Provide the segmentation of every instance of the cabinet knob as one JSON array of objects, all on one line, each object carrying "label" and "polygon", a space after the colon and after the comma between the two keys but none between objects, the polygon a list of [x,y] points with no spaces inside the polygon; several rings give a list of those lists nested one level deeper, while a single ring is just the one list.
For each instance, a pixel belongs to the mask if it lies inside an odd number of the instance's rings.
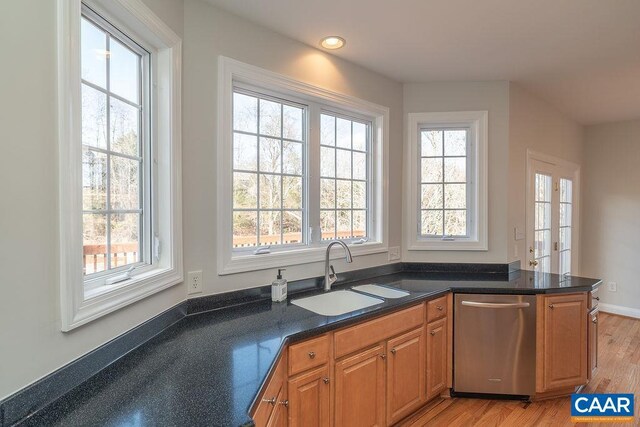
[{"label": "cabinet knob", "polygon": [[310,359],[314,359],[316,355],[315,352],[312,351],[308,353],[308,355]]},{"label": "cabinet knob", "polygon": [[330,380],[328,377],[325,377],[324,376],[323,381],[325,384],[329,384]]},{"label": "cabinet knob", "polygon": [[592,298],[598,301],[600,301],[600,297],[595,296],[595,297]]},{"label": "cabinet knob", "polygon": [[434,330],[430,331],[430,335],[434,336],[436,333],[436,331],[432,331]]},{"label": "cabinet knob", "polygon": [[534,267],[538,266],[539,262],[536,260],[531,260],[530,262],[529,260],[529,265]]},{"label": "cabinet knob", "polygon": [[436,310],[442,311],[443,310],[443,306],[440,306],[440,305],[436,307],[438,309]]},{"label": "cabinet knob", "polygon": [[263,398],[262,401],[262,402],[272,404],[270,405],[275,405],[276,403],[276,397],[272,397],[271,399],[267,399]]},{"label": "cabinet knob", "polygon": [[396,353],[396,349],[394,348],[393,347],[390,351],[391,353],[395,355]]},{"label": "cabinet knob", "polygon": [[280,404],[286,407],[290,406],[289,405],[289,401],[287,400],[283,400],[285,401],[281,401],[277,403]]},{"label": "cabinet knob", "polygon": [[554,307],[554,304],[550,304],[547,306],[551,309],[555,308]]},{"label": "cabinet knob", "polygon": [[382,359],[386,359],[386,355],[384,354],[380,354],[380,358]]},{"label": "cabinet knob", "polygon": [[594,324],[597,324],[598,322],[597,318],[593,318],[592,321]]}]

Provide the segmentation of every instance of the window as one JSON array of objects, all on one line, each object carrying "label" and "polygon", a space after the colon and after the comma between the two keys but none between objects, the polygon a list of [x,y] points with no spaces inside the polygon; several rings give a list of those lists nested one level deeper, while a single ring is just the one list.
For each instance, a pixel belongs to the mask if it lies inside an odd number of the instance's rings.
[{"label": "window", "polygon": [[572,246],[572,232],[573,183],[572,179],[560,178],[559,222],[559,274],[564,275],[571,275],[572,269],[572,258],[571,254]]},{"label": "window", "polygon": [[60,213],[60,271],[62,330],[67,331],[182,281],[181,213],[180,198],[180,72],[181,40],[139,0],[120,0],[116,2],[104,0],[58,0],[58,79]]},{"label": "window", "polygon": [[487,112],[455,112],[451,113],[409,113],[409,149],[407,153],[408,179],[414,197],[408,197],[407,222],[414,224],[416,228],[409,227],[407,238],[409,250],[487,250],[486,183],[486,144]]},{"label": "window", "polygon": [[220,91],[221,97],[218,156],[218,186],[219,275],[322,260],[328,240],[341,239],[349,243],[354,256],[386,251],[385,195],[383,183],[386,172],[385,142],[389,111],[383,107],[307,85],[264,70],[220,57]]}]

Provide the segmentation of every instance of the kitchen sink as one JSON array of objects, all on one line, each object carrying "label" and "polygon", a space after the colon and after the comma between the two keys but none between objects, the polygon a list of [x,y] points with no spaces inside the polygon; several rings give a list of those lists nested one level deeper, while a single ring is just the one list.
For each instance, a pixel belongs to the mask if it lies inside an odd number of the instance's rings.
[{"label": "kitchen sink", "polygon": [[373,284],[366,284],[352,287],[352,289],[357,291],[362,292],[384,298],[388,298],[392,299],[404,297],[409,295],[408,292],[384,286]]},{"label": "kitchen sink", "polygon": [[326,293],[314,296],[291,301],[291,303],[298,306],[321,315],[328,316],[335,316],[340,315],[372,306],[383,303],[381,299],[346,290],[340,290]]}]

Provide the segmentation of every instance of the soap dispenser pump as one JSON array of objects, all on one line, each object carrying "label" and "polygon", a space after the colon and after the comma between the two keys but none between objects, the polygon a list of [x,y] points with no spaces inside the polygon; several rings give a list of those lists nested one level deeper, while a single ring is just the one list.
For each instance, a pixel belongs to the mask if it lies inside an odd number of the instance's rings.
[{"label": "soap dispenser pump", "polygon": [[287,280],[282,278],[282,271],[286,271],[285,268],[278,269],[277,279],[272,282],[271,292],[272,302],[279,302],[286,301],[287,297]]}]

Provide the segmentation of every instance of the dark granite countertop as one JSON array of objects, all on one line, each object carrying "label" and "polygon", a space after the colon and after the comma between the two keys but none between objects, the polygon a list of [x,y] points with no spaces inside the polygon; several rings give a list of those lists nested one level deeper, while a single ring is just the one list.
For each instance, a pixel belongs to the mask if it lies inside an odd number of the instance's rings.
[{"label": "dark granite countertop", "polygon": [[[458,293],[504,293],[527,294],[588,291],[600,285],[600,280],[518,271],[509,275],[456,273],[401,272],[349,283],[336,287],[343,288],[362,283],[384,284],[409,291],[409,296],[388,300],[376,306],[339,316],[321,316],[291,304],[260,301],[187,316],[138,348],[111,365],[71,392],[25,421],[24,425],[179,426],[235,426],[252,424],[248,411],[284,344],[390,312],[402,307],[452,291]],[[319,291],[312,291],[291,296],[297,298]]]}]

